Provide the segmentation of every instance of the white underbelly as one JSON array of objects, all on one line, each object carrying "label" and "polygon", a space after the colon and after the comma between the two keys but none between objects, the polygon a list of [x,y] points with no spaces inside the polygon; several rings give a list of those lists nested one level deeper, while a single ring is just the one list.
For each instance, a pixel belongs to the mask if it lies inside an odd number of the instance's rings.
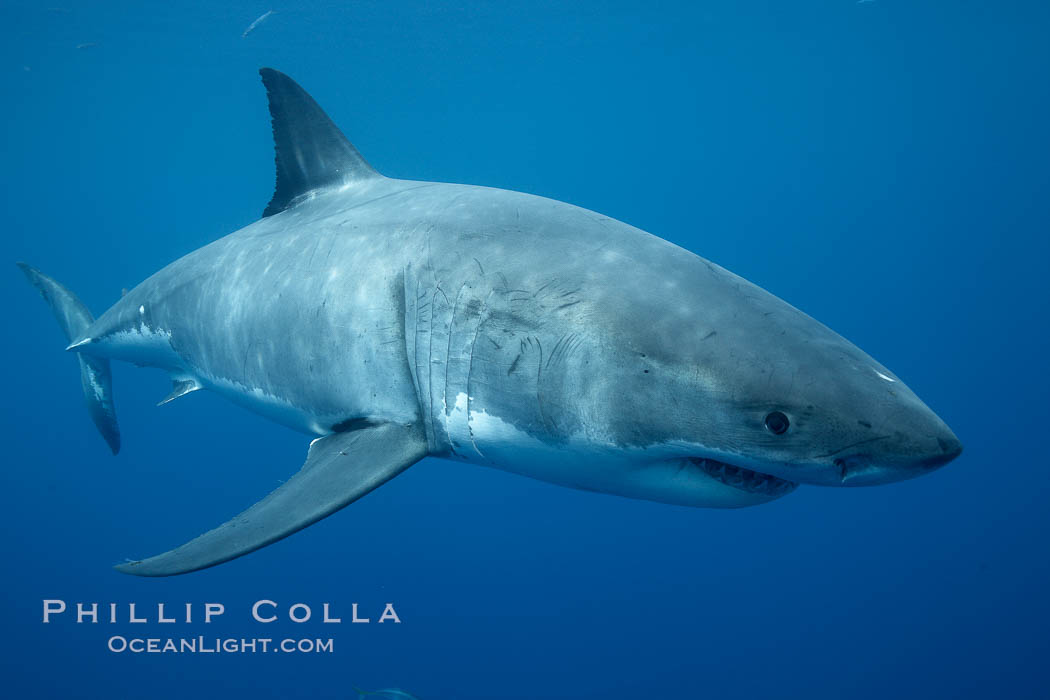
[{"label": "white underbelly", "polygon": [[492,467],[567,487],[653,501],[698,507],[736,507],[766,502],[771,498],[744,492],[720,482],[672,454],[658,449],[623,448],[582,438],[571,439],[559,444],[547,443],[515,427],[511,422],[468,406],[467,395],[460,392],[451,411],[447,412],[444,426],[455,452],[452,458]]},{"label": "white underbelly", "polygon": [[228,379],[205,377],[198,379],[202,387],[210,389],[234,403],[258,415],[302,433],[318,436],[326,435],[332,433],[332,426],[348,417],[341,414],[324,414],[307,409],[257,387],[250,387]]}]

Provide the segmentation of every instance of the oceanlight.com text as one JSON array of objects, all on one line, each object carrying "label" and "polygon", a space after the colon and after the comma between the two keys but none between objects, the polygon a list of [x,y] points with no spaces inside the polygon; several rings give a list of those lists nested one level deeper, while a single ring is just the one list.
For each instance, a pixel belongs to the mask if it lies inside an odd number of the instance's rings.
[{"label": "oceanlight.com text", "polygon": [[179,638],[128,638],[115,634],[107,640],[107,647],[110,652],[135,654],[146,653],[167,653],[172,654],[195,653],[333,653],[335,641],[331,638],[298,639],[248,638],[187,637]]}]

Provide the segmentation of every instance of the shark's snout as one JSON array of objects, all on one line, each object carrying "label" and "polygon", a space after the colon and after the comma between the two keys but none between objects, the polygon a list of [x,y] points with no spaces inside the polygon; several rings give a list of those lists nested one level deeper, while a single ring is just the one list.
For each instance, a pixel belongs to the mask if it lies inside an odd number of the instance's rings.
[{"label": "shark's snout", "polygon": [[929,470],[938,468],[953,460],[961,454],[963,450],[962,442],[948,429],[946,435],[937,437],[937,442],[940,449],[939,454],[934,454],[927,458],[922,466]]},{"label": "shark's snout", "polygon": [[961,454],[963,447],[956,435],[938,418],[930,412],[932,426],[918,426],[914,432],[899,432],[871,444],[868,449],[836,457],[834,464],[838,470],[841,484],[847,486],[862,486],[883,484],[912,478],[928,473],[949,463]]}]

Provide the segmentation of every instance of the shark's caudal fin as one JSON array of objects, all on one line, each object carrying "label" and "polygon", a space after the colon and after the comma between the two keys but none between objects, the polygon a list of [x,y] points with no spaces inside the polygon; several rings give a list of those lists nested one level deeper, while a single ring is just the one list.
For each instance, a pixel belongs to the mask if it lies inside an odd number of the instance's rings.
[{"label": "shark's caudal fin", "polygon": [[[81,373],[81,383],[88,409],[92,419],[113,453],[117,454],[120,448],[120,435],[112,397],[110,365],[109,360],[78,354]],[[89,310],[72,292],[58,282],[21,261],[18,265],[32,284],[36,287],[50,307],[69,343],[80,336],[94,320]]]},{"label": "shark's caudal fin", "polygon": [[276,185],[273,197],[263,213],[263,217],[274,215],[294,205],[298,199],[313,191],[336,185],[344,185],[370,179],[383,177],[372,168],[309,94],[289,77],[271,68],[262,68],[260,72],[268,97],[275,145]]},{"label": "shark's caudal fin", "polygon": [[425,436],[419,425],[405,426],[384,423],[371,425],[351,432],[337,433],[316,440],[311,444],[306,461],[300,471],[263,499],[226,523],[173,550],[144,560],[125,563],[115,567],[119,572],[143,576],[171,576],[210,567],[256,550],[296,532],[342,508],[386,482],[425,456],[427,449]]}]

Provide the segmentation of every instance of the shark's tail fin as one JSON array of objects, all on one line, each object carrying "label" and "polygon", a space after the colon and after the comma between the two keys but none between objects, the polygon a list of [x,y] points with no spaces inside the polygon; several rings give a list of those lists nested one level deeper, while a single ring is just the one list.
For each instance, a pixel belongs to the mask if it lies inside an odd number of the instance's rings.
[{"label": "shark's tail fin", "polygon": [[[78,353],[82,387],[89,412],[93,421],[114,454],[120,449],[120,434],[113,403],[109,360]],[[36,287],[50,307],[69,343],[79,338],[94,321],[94,317],[84,304],[67,288],[29,265],[19,262],[19,266],[32,284]]]}]

